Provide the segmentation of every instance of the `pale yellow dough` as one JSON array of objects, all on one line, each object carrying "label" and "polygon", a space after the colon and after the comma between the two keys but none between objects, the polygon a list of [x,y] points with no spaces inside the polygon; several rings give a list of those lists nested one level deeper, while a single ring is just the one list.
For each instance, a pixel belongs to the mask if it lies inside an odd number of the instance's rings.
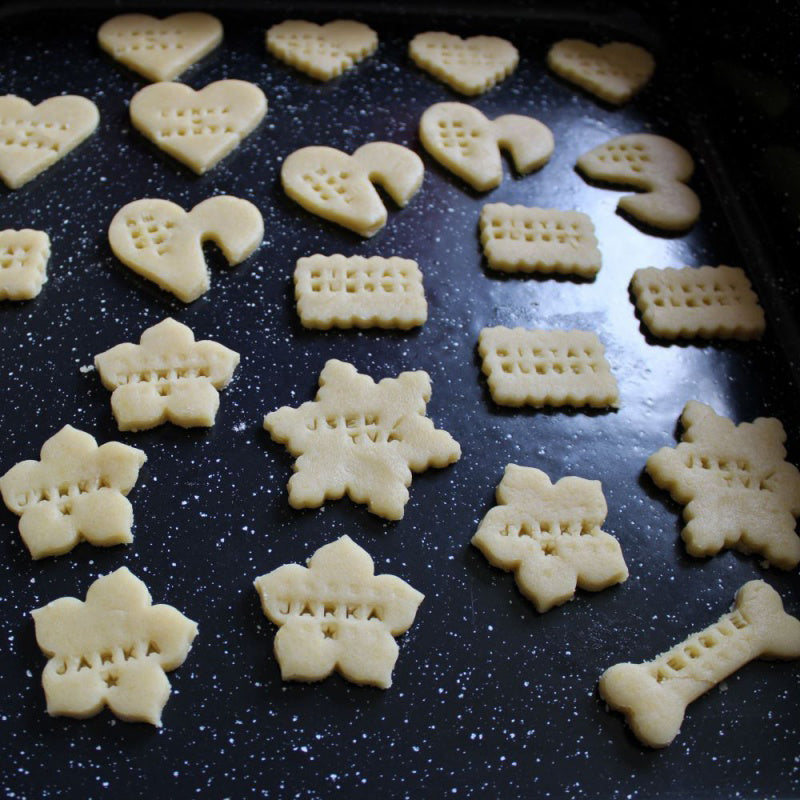
[{"label": "pale yellow dough", "polygon": [[0,177],[10,189],[18,189],[66,155],[95,131],[99,121],[99,112],[94,103],[81,96],[67,95],[49,98],[34,106],[25,99],[12,95],[0,96]]},{"label": "pale yellow dough", "polygon": [[649,662],[638,664],[626,663],[616,664],[604,672],[599,681],[599,693],[611,708],[623,712],[633,732],[642,743],[654,748],[668,746],[678,734],[688,705],[753,659],[800,659],[800,620],[786,613],[779,594],[764,581],[754,580],[743,585],[737,593],[733,610],[719,619],[715,624],[696,634]]},{"label": "pale yellow dough", "polygon": [[424,174],[423,162],[414,152],[400,145],[387,142],[371,142],[360,147],[351,155],[330,147],[318,146],[305,147],[291,153],[285,160],[281,169],[281,180],[285,193],[308,211],[356,232],[365,237],[371,237],[385,225],[387,218],[386,208],[372,183],[380,184],[399,206],[405,206],[421,186]]},{"label": "pale yellow dough", "polygon": [[34,559],[61,554],[69,551],[83,539],[98,547],[132,542],[133,514],[131,504],[125,497],[135,485],[140,468],[147,459],[143,451],[117,442],[108,442],[99,447],[91,435],[67,425],[43,444],[40,461],[29,460],[18,463],[0,478],[0,492],[7,507],[20,517],[19,529],[23,541]]},{"label": "pale yellow dough", "polygon": [[503,175],[500,149],[505,149],[511,154],[515,167],[520,174],[526,174],[541,167],[549,160],[554,148],[554,140],[550,129],[534,118],[520,115],[504,115],[491,121],[476,109],[466,104],[455,102],[442,102],[429,107],[423,114],[420,121],[420,139],[426,150],[444,166],[478,191],[486,191],[499,185]]},{"label": "pale yellow dough", "polygon": [[304,326],[308,328],[327,329],[331,328],[374,327],[407,329],[424,324],[427,318],[427,308],[422,281],[422,275],[416,262],[410,259],[335,255],[327,256],[317,254],[297,260],[294,276],[295,292],[298,313]]},{"label": "pale yellow dough", "polygon": [[423,371],[401,373],[397,378],[386,378],[376,384],[369,376],[358,373],[352,365],[336,360],[328,360],[321,374],[316,399],[295,408],[285,406],[264,417],[264,427],[276,442],[284,443],[291,454],[297,457],[288,487],[290,504],[296,508],[320,507],[326,499],[338,499],[346,495],[356,503],[367,503],[368,511],[390,520],[400,520],[403,516],[413,472],[421,472],[432,466],[443,467],[458,460],[461,452],[458,443],[445,431],[436,428],[424,414],[431,395],[430,377]]},{"label": "pale yellow dough", "polygon": [[601,265],[601,256],[591,219],[584,213],[495,203],[483,206],[480,218],[480,234],[484,253],[490,267],[504,272],[573,274],[589,278],[597,273]]},{"label": "pale yellow dough", "polygon": [[217,18],[201,11],[177,14],[161,19],[142,14],[126,14],[114,17],[103,24],[98,31],[98,44],[116,60],[152,81],[171,81],[219,45],[223,37],[223,27]]},{"label": "pale yellow dough", "polygon": [[493,36],[477,36],[464,39],[458,36],[442,32],[426,32],[415,36],[409,44],[409,55],[415,64],[462,94],[471,96],[483,93],[512,73],[518,64],[519,53],[509,41]]},{"label": "pale yellow dough", "polygon": [[112,411],[120,430],[138,431],[158,426],[168,421],[183,427],[209,427],[213,425],[219,404],[218,390],[228,385],[239,362],[239,354],[213,341],[195,341],[192,330],[169,317],[141,333],[140,345],[122,343],[96,356],[94,362],[104,386],[112,392]]},{"label": "pale yellow dough", "polygon": [[482,365],[493,400],[500,405],[515,406],[530,405],[536,407],[550,406],[599,407],[618,406],[618,391],[616,382],[605,357],[604,348],[595,333],[577,330],[532,330],[499,326],[482,329],[479,339],[479,352],[483,360]]},{"label": "pale yellow dough", "polygon": [[472,541],[493,565],[514,573],[520,590],[542,613],[571,599],[577,588],[596,591],[626,580],[628,572],[618,541],[600,528],[608,513],[600,482],[571,476],[565,477],[553,485],[546,473],[534,468],[508,464],[496,493],[498,505],[491,509],[482,520]]},{"label": "pale yellow dough", "polygon": [[203,174],[224,158],[250,134],[267,113],[267,100],[259,87],[246,81],[229,79],[214,82],[197,91],[181,83],[162,82],[149,85],[135,94],[130,103],[130,116],[133,125],[159,148],[185,164],[198,174]]},{"label": "pale yellow dough", "polygon": [[283,680],[321,681],[337,669],[349,681],[385,688],[391,687],[393,669],[399,655],[395,638],[412,626],[418,607],[425,596],[394,575],[374,575],[374,563],[368,553],[345,535],[315,552],[304,567],[298,564],[285,565],[257,578],[254,584],[260,596],[264,614],[280,628],[275,637],[274,648]]},{"label": "pale yellow dough", "polygon": [[785,460],[785,431],[777,418],[758,418],[752,423],[734,424],[732,420],[718,415],[707,405],[694,401],[686,403],[681,419],[684,430],[681,443],[675,448],[663,447],[647,459],[646,470],[660,488],[668,490],[675,501],[684,506],[683,516],[686,523],[681,535],[690,554],[697,557],[712,556],[724,548],[734,547],[746,553],[756,552],[778,567],[789,570],[800,564],[800,537],[795,533],[796,519],[800,514],[800,471]]},{"label": "pale yellow dough", "polygon": [[631,282],[631,289],[645,325],[654,335],[669,339],[700,337],[747,340],[761,337],[765,327],[764,313],[743,269],[723,265],[718,267],[650,268],[635,270]]},{"label": "pale yellow dough", "polygon": [[248,258],[261,243],[264,231],[263,217],[252,203],[236,197],[221,195],[202,201],[188,213],[175,203],[160,199],[141,199],[128,204],[117,212],[108,231],[109,243],[116,257],[131,269],[187,303],[194,301],[209,289],[209,277],[202,249],[203,241],[212,240],[219,246],[230,265],[238,264]]},{"label": "pale yellow dough", "polygon": [[122,568],[97,579],[88,589],[85,602],[73,597],[63,597],[33,611],[37,643],[48,658],[42,679],[49,714],[53,716],[90,717],[100,712],[105,705],[121,720],[147,722],[160,728],[162,712],[170,693],[170,684],[165,674],[183,664],[197,633],[197,624],[169,605],[153,605],[147,587],[126,568]]},{"label": "pale yellow dough", "polygon": [[378,44],[377,34],[365,24],[350,20],[338,20],[322,25],[300,20],[287,20],[270,28],[266,34],[266,45],[269,52],[286,63],[319,80],[326,81],[338,76],[348,69],[374,52]]},{"label": "pale yellow dough", "polygon": [[16,301],[32,299],[38,295],[47,279],[46,269],[51,250],[49,237],[46,232],[29,229],[16,230],[8,229],[0,232],[0,300],[12,300]]},{"label": "pale yellow dough", "polygon": [[583,40],[569,39],[560,41],[553,45],[548,54],[547,63],[554,72],[609,103],[620,105],[626,102],[646,85],[653,73],[655,65],[652,55],[645,49],[629,43],[613,42],[600,47]]},{"label": "pale yellow dough", "polygon": [[662,230],[681,231],[691,227],[700,215],[700,203],[698,197],[686,184],[694,171],[694,162],[686,150],[667,138],[651,134],[631,134],[612,139],[579,157],[576,165],[588,178],[642,189],[643,193],[622,196],[618,203],[618,207],[643,223]]}]

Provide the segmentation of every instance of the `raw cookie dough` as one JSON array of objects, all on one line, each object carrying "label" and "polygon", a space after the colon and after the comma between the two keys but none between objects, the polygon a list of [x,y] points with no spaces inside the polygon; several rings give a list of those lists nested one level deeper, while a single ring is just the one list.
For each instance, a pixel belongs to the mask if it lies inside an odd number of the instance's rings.
[{"label": "raw cookie dough", "polygon": [[29,229],[16,230],[9,229],[0,231],[0,300],[12,300],[16,301],[33,299],[39,294],[43,285],[47,280],[46,266],[51,253],[49,236],[45,232]]}]

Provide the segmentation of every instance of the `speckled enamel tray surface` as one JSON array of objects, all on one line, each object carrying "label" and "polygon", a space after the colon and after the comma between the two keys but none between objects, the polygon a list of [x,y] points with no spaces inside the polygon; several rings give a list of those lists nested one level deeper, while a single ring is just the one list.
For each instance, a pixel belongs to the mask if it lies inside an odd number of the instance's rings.
[{"label": "speckled enamel tray surface", "polygon": [[[48,230],[53,243],[48,282],[37,300],[1,304],[0,471],[37,454],[42,442],[65,424],[143,448],[149,458],[132,495],[135,541],[129,546],[101,549],[83,544],[67,555],[33,563],[19,540],[16,517],[2,508],[0,786],[6,797],[604,797],[798,796],[799,664],[755,662],[691,706],[678,739],[664,752],[644,749],[596,695],[599,673],[618,660],[645,661],[720,617],[743,582],[761,576],[782,593],[788,611],[800,613],[797,573],[782,573],[729,550],[707,561],[688,558],[679,537],[681,510],[642,473],[648,454],[675,441],[679,414],[686,400],[699,399],[738,421],[778,415],[788,429],[790,460],[799,463],[797,404],[771,327],[760,344],[663,345],[645,336],[627,292],[636,267],[741,262],[702,164],[692,183],[704,202],[701,222],[686,236],[662,237],[643,232],[614,212],[619,192],[588,185],[572,168],[579,154],[614,135],[648,129],[694,148],[665,66],[641,97],[617,111],[547,73],[543,60],[550,42],[569,35],[609,40],[619,33],[574,24],[361,15],[381,36],[378,53],[336,81],[320,85],[267,55],[262,32],[285,13],[222,13],[224,45],[182,77],[195,89],[225,76],[253,80],[269,97],[269,117],[232,156],[199,178],[151,146],[130,126],[126,103],[144,82],[99,51],[94,34],[108,13],[14,14],[3,19],[0,90],[38,101],[61,92],[86,95],[101,108],[98,133],[56,166],[16,193],[0,189],[1,226]],[[334,356],[377,378],[424,368],[434,381],[429,416],[462,444],[463,458],[452,467],[415,476],[404,520],[389,524],[344,499],[304,513],[289,508],[285,489],[293,459],[260,428],[265,412],[313,398],[321,366]],[[86,721],[47,717],[40,679],[45,660],[36,645],[29,611],[65,594],[83,597],[92,579],[125,565],[146,582],[156,602],[168,602],[199,622],[200,633],[184,666],[169,675],[173,688],[161,729],[116,721],[108,711]],[[362,689],[335,676],[318,685],[283,684],[271,650],[275,629],[262,615],[252,579],[286,562],[304,562],[318,547],[346,533],[373,555],[378,569],[398,575],[426,594],[413,629],[402,638],[391,690]],[[556,479],[568,474],[601,479],[610,510],[605,528],[619,537],[630,571],[628,582],[539,615],[516,589],[512,576],[493,568],[469,543],[508,462],[539,467]],[[540,118],[555,132],[556,152],[548,165],[526,178],[507,176],[498,189],[477,196],[422,152],[415,129],[430,103],[459,98],[408,61],[405,46],[414,33],[445,27],[455,33],[505,35],[519,47],[522,63],[511,78],[471,103],[491,117],[516,111]],[[242,354],[242,362],[211,430],[183,430],[167,425],[143,434],[119,434],[110,413],[109,395],[90,366],[95,354],[139,334],[168,314]],[[250,260],[230,271],[211,247],[212,289],[186,307],[115,262],[105,232],[118,207],[140,197],[162,197],[188,207],[218,192],[245,197],[260,208],[267,224],[264,244]],[[495,324],[592,329],[601,337],[620,387],[621,408],[614,412],[509,410],[491,403],[475,349],[479,330]],[[286,154],[303,145],[325,144],[349,151],[375,137],[410,146],[422,155],[427,169],[422,190],[374,239],[364,240],[308,214],[283,196],[277,173]],[[296,258],[318,252],[408,256],[420,262],[429,304],[429,321],[417,332],[307,332],[296,319],[291,276]],[[504,277],[485,268],[476,233],[481,205],[497,201],[587,211],[596,223],[604,265],[594,281]]]}]

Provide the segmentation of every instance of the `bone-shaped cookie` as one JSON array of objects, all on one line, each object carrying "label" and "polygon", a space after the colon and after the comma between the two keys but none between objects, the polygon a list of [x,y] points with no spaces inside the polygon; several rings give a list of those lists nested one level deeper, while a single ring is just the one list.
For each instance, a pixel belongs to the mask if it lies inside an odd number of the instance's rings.
[{"label": "bone-shaped cookie", "polygon": [[10,229],[0,231],[0,300],[30,300],[40,293],[42,286],[47,280],[46,268],[50,255],[50,240],[48,234],[42,231],[27,229],[17,230]]},{"label": "bone-shaped cookie", "polygon": [[601,696],[611,707],[624,713],[628,723],[639,740],[654,748],[664,747],[671,743],[679,731],[688,705],[748,662],[755,659],[800,659],[800,620],[786,613],[779,594],[763,581],[755,580],[743,585],[737,594],[734,609],[720,618],[718,622],[649,662],[641,664],[623,663],[612,666],[600,677],[599,688]]},{"label": "bone-shaped cookie", "polygon": [[0,96],[0,177],[11,190],[19,188],[63,157],[94,132],[99,122],[99,112],[94,103],[81,96],[68,95],[49,98],[34,106],[25,99],[12,95]]},{"label": "bone-shaped cookie", "polygon": [[336,670],[353,682],[387,688],[391,685],[392,672],[398,656],[398,648],[394,639],[410,627],[424,596],[398,577],[386,574],[374,575],[374,563],[368,553],[346,535],[316,551],[308,561],[308,568],[295,564],[285,565],[257,578],[254,584],[260,596],[264,614],[280,628],[275,638],[274,649],[284,680],[313,681],[322,680]]},{"label": "bone-shaped cookie", "polygon": [[402,146],[387,142],[371,142],[360,147],[351,155],[330,147],[316,146],[302,148],[290,154],[281,167],[281,181],[286,194],[310,212],[337,223],[366,237],[371,237],[386,224],[387,210],[372,183],[379,183],[399,206],[404,207],[420,187],[423,179],[424,169],[421,159],[412,151]]},{"label": "bone-shaped cookie", "polygon": [[578,157],[577,166],[588,178],[642,189],[643,193],[622,196],[618,203],[618,207],[640,221],[656,228],[672,231],[684,230],[694,224],[700,214],[700,203],[698,197],[686,184],[695,169],[690,155],[684,148],[667,138],[651,134],[631,134],[615,138]]},{"label": "bone-shaped cookie", "polygon": [[128,204],[118,211],[111,223],[108,234],[111,248],[119,260],[139,274],[174,294],[185,303],[192,302],[209,289],[209,278],[202,247],[204,241],[211,240],[218,244],[229,264],[233,266],[248,258],[261,243],[264,229],[262,216],[254,205],[243,199],[224,195],[210,198],[196,205],[189,213],[176,204],[162,199],[141,199]]},{"label": "bone-shaped cookie", "polygon": [[162,19],[144,14],[128,14],[117,16],[105,22],[98,31],[98,44],[116,60],[152,81],[170,81],[219,45],[223,36],[223,29],[219,20],[209,14],[200,12],[179,13]]},{"label": "bone-shaped cookie", "polygon": [[549,129],[535,118],[518,115],[504,115],[491,121],[476,109],[463,103],[443,102],[429,107],[421,116],[419,133],[422,143],[426,150],[444,166],[479,191],[486,191],[499,185],[502,179],[501,147],[509,152],[519,173],[526,174],[542,166],[549,160],[554,148],[553,136]]},{"label": "bone-shaped cookie", "polygon": [[170,684],[165,674],[183,664],[197,632],[197,624],[169,605],[153,605],[147,586],[123,566],[114,572],[99,578],[88,589],[85,602],[73,597],[62,597],[32,612],[38,645],[48,657],[42,678],[49,715],[84,718],[95,715],[107,705],[118,718],[129,721],[142,721],[160,727],[162,711],[170,695]]},{"label": "bone-shaped cookie", "polygon": [[120,430],[143,431],[168,421],[183,427],[209,427],[213,425],[219,404],[218,390],[227,386],[239,361],[239,354],[213,341],[196,341],[190,328],[168,318],[141,333],[140,345],[122,343],[96,356],[94,362],[104,386],[112,392],[111,407]]},{"label": "bone-shaped cookie", "polygon": [[126,497],[136,482],[140,468],[147,459],[141,450],[116,442],[108,442],[99,447],[91,435],[67,425],[45,442],[41,449],[41,461],[28,460],[18,463],[0,478],[0,492],[7,507],[20,517],[19,529],[23,541],[34,559],[65,553],[83,539],[94,545],[103,546],[132,542],[132,507]]},{"label": "bone-shaped cookie", "polygon": [[142,89],[130,101],[130,115],[132,124],[158,147],[188,166],[198,174],[203,174],[225,157],[248,135],[254,130],[267,112],[267,100],[259,87],[245,81],[231,79],[212,82],[198,92],[181,83],[165,82],[152,84]]}]

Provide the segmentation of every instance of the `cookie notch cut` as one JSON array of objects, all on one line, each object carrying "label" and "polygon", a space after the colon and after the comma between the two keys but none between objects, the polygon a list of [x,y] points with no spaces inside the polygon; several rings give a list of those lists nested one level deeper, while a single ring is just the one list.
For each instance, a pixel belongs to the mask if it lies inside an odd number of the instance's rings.
[{"label": "cookie notch cut", "polygon": [[710,406],[691,400],[686,405],[681,416],[682,440],[675,448],[663,447],[647,459],[645,469],[658,487],[667,490],[675,501],[684,506],[683,515],[686,524],[681,532],[688,554],[697,557],[713,556],[724,548],[732,547],[744,553],[759,553],[772,565],[786,570],[795,568],[800,562],[800,537],[795,533],[796,519],[800,514],[800,470],[786,461],[785,432],[780,420],[773,418],[757,418],[754,422],[735,425],[732,420],[717,415]]},{"label": "cookie notch cut", "polygon": [[293,152],[284,160],[281,170],[281,182],[287,196],[311,213],[338,224],[368,238],[374,235],[387,223],[387,210],[372,183],[379,183],[398,206],[405,207],[421,186],[424,175],[422,160],[410,149],[393,143],[377,141],[362,145],[351,155],[330,147],[320,146],[305,147]]},{"label": "cookie notch cut", "polygon": [[51,251],[50,239],[46,232],[29,229],[8,229],[0,231],[0,300],[24,301],[35,298],[41,291],[43,285],[47,280],[47,265]]},{"label": "cookie notch cut", "polygon": [[427,152],[446,168],[481,193],[500,185],[503,175],[500,148],[510,153],[517,171],[524,175],[541,167],[549,160],[554,148],[554,140],[551,131],[542,123],[532,117],[510,114],[501,116],[491,121],[476,109],[466,104],[455,102],[445,102],[432,105],[421,115],[419,131],[420,139]]},{"label": "cookie notch cut", "polygon": [[800,620],[786,613],[779,594],[762,580],[754,580],[743,585],[737,593],[733,610],[720,618],[718,622],[649,662],[641,664],[621,663],[613,666],[604,672],[599,681],[599,693],[610,707],[623,713],[634,734],[644,744],[657,749],[668,746],[678,734],[689,704],[749,662],[756,659],[787,660],[800,658]]},{"label": "cookie notch cut", "polygon": [[580,39],[567,39],[555,43],[548,52],[547,63],[551,70],[565,79],[607,102],[614,105],[622,105],[628,101],[648,83],[655,69],[655,62],[652,56],[646,49],[629,43],[614,42],[599,46]]},{"label": "cookie notch cut", "polygon": [[472,544],[478,548],[492,565],[514,573],[519,590],[543,613],[573,598],[577,586],[584,590],[597,591],[627,580],[628,572],[618,540],[600,528],[607,517],[607,507],[600,482],[572,476],[563,477],[553,485],[544,471],[508,463],[496,492],[497,504],[484,517],[472,539]]},{"label": "cookie notch cut", "polygon": [[717,267],[711,266],[657,269],[653,267],[635,270],[631,282],[631,290],[645,326],[655,336],[667,339],[692,338],[696,337],[747,340],[760,338],[765,328],[765,315],[743,269],[722,265]]},{"label": "cookie notch cut", "polygon": [[143,14],[124,14],[109,19],[98,29],[98,42],[101,48],[117,61],[151,81],[172,81],[188,68],[219,46],[223,37],[223,27],[216,17],[201,11],[175,14],[162,19]]},{"label": "cookie notch cut", "polygon": [[339,75],[373,53],[378,45],[378,37],[374,30],[362,23],[352,20],[337,20],[321,25],[301,20],[287,20],[270,28],[266,33],[266,47],[272,55],[293,67],[320,81],[327,81]]},{"label": "cookie notch cut", "polygon": [[534,330],[498,326],[482,329],[479,338],[479,352],[482,358],[482,370],[485,374],[492,399],[499,405],[517,407],[528,405],[538,408],[546,406],[588,406],[596,408],[618,407],[619,403],[617,384],[606,359],[603,346],[595,333],[586,331]]},{"label": "cookie notch cut", "polygon": [[298,260],[294,273],[295,295],[298,313],[304,327],[318,329],[368,327],[394,328],[406,330],[424,324],[427,318],[427,307],[421,273],[415,261],[398,257],[391,258],[316,254]]},{"label": "cookie notch cut", "polygon": [[442,32],[426,32],[414,36],[409,45],[409,55],[416,65],[461,94],[472,96],[484,93],[513,72],[517,67],[519,56],[517,49],[507,40],[492,36],[477,36],[464,39],[456,35]]},{"label": "cookie notch cut", "polygon": [[347,363],[332,358],[325,365],[320,376],[316,398],[296,408],[285,406],[265,416],[264,427],[275,441],[284,445],[296,459],[288,486],[290,505],[295,508],[318,508],[328,499],[339,499],[346,494],[354,503],[366,503],[369,512],[390,520],[402,520],[413,472],[421,472],[431,467],[444,467],[460,459],[460,447],[448,432],[436,428],[425,412],[432,391],[429,375],[423,371],[403,372],[396,378],[386,378],[377,383]]},{"label": "cookie notch cut", "polygon": [[631,134],[612,139],[580,156],[577,162],[578,169],[590,179],[639,188],[643,193],[622,196],[618,203],[618,208],[640,222],[658,229],[669,231],[684,231],[695,223],[700,213],[700,202],[696,194],[686,184],[694,170],[694,163],[688,152],[670,139],[652,134]]},{"label": "cookie notch cut", "polygon": [[0,177],[10,190],[18,189],[61,159],[85,140],[95,131],[99,122],[99,113],[95,103],[81,96],[67,95],[48,98],[35,106],[23,98],[12,95],[0,96]]},{"label": "cookie notch cut", "polygon": [[141,199],[125,205],[113,218],[108,233],[110,247],[120,261],[135,272],[173,294],[184,303],[194,302],[208,290],[210,282],[202,246],[209,239],[219,246],[229,265],[233,266],[247,259],[261,244],[264,231],[263,219],[258,209],[247,200],[225,195],[220,195],[206,199],[187,212],[177,204],[161,199]]},{"label": "cookie notch cut", "polygon": [[171,82],[158,82],[145,87],[135,94],[130,103],[130,116],[133,126],[160,149],[183,163],[198,174],[204,174],[232,152],[257,126],[267,113],[267,100],[260,88],[254,84],[242,80],[228,79],[214,82],[197,91],[183,84]]},{"label": "cookie notch cut", "polygon": [[582,278],[593,278],[600,269],[602,260],[591,219],[584,213],[495,203],[483,206],[480,218],[480,238],[488,265],[493,269],[505,272],[576,275]]},{"label": "cookie notch cut", "polygon": [[123,567],[98,579],[88,588],[85,602],[73,597],[62,597],[32,612],[38,646],[49,657],[41,677],[50,716],[90,717],[100,712],[105,705],[121,720],[145,722],[160,728],[162,712],[172,689],[164,672],[176,669],[185,661],[197,632],[197,624],[169,605],[152,605],[152,599],[145,584]]},{"label": "cookie notch cut", "polygon": [[228,385],[239,362],[239,354],[213,341],[195,341],[192,330],[170,317],[142,332],[140,344],[122,343],[94,357],[94,362],[104,386],[112,392],[111,402],[112,412],[120,430],[138,431],[153,428],[168,421],[182,427],[213,427],[219,404],[219,391]]},{"label": "cookie notch cut", "polygon": [[132,541],[133,514],[131,505],[126,496],[137,482],[139,470],[147,458],[143,451],[118,442],[107,442],[98,447],[96,440],[89,434],[67,425],[43,443],[39,461],[27,460],[17,463],[0,478],[0,490],[6,507],[20,517],[19,528],[21,537],[33,559],[67,553],[83,539],[96,546],[111,546]]},{"label": "cookie notch cut", "polygon": [[260,597],[264,614],[279,627],[274,643],[274,651],[280,667],[282,679],[312,682],[326,678],[335,670],[354,683],[389,688],[399,651],[395,638],[410,628],[424,596],[398,577],[386,574],[374,575],[374,562],[368,553],[345,535],[317,550],[308,561],[307,568],[297,564],[285,565],[257,578],[254,583]]}]

